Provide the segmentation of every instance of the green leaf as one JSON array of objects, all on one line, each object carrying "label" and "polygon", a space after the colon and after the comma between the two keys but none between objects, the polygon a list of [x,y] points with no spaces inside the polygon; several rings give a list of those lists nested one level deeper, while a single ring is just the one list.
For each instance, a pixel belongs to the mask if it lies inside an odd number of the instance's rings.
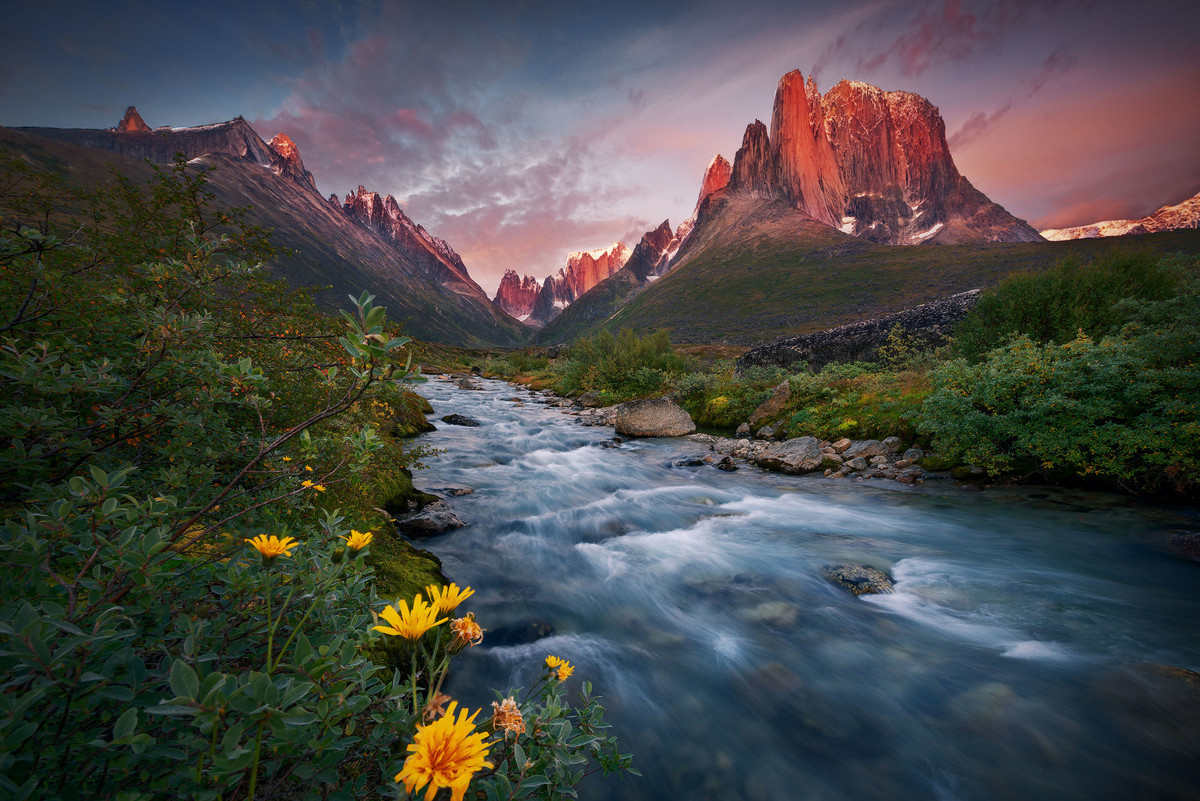
[{"label": "green leaf", "polygon": [[136,708],[128,708],[118,719],[114,727],[114,739],[121,740],[133,734],[136,728],[138,720],[138,713]]},{"label": "green leaf", "polygon": [[194,699],[199,692],[200,684],[198,677],[194,670],[183,660],[177,659],[172,665],[169,676],[169,684],[171,689],[177,696]]}]

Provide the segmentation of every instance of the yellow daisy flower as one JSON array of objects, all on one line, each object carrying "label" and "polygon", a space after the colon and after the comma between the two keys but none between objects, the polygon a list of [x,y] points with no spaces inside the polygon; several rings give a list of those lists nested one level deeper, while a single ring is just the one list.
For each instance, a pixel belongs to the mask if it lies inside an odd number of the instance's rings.
[{"label": "yellow daisy flower", "polygon": [[475,592],[471,587],[460,589],[456,583],[452,583],[448,586],[439,587],[435,585],[430,585],[425,588],[426,593],[429,597],[431,604],[438,607],[441,612],[447,613],[454,610],[467,598]]},{"label": "yellow daisy flower", "polygon": [[545,663],[550,670],[557,678],[559,682],[564,681],[572,675],[574,671],[574,667],[567,661],[555,656],[546,656]]},{"label": "yellow daisy flower", "polygon": [[275,535],[267,535],[263,534],[251,539],[245,540],[260,553],[265,564],[270,564],[277,557],[281,555],[290,557],[290,551],[299,544],[295,539],[289,536],[281,539]]},{"label": "yellow daisy flower", "polygon": [[461,801],[474,774],[483,768],[493,768],[492,764],[486,761],[491,745],[484,742],[488,734],[475,731],[474,720],[480,710],[469,716],[466,708],[455,714],[457,702],[452,700],[443,717],[428,725],[418,724],[414,742],[406,747],[410,753],[395,780],[403,783],[410,796],[418,789],[429,784],[424,801],[432,801],[441,787],[451,788],[451,801]]},{"label": "yellow daisy flower", "polygon": [[346,547],[353,551],[358,551],[370,545],[373,539],[373,533],[369,531],[365,532],[361,532],[352,529],[349,537],[339,535],[340,538],[346,541]]},{"label": "yellow daisy flower", "polygon": [[399,600],[397,606],[387,606],[381,611],[381,616],[391,626],[374,626],[373,630],[411,640],[419,639],[424,633],[435,626],[445,622],[447,618],[436,619],[438,612],[437,607],[429,605],[419,594],[414,598],[411,611],[404,600]]}]

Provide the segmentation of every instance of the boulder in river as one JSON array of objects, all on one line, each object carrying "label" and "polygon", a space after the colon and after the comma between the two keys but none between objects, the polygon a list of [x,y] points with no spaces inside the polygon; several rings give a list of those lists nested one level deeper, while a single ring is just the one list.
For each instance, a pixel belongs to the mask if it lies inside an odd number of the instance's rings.
[{"label": "boulder in river", "polygon": [[877,440],[863,440],[854,442],[848,447],[841,454],[845,460],[850,460],[860,456],[869,459],[876,456],[885,456],[889,453],[889,449],[884,443]]},{"label": "boulder in river", "polygon": [[410,536],[419,537],[430,537],[453,529],[460,528],[466,525],[462,520],[458,518],[448,504],[439,499],[427,504],[415,513],[396,518],[396,527]]},{"label": "boulder in river", "polygon": [[771,445],[759,453],[754,460],[757,465],[765,469],[779,472],[795,474],[811,472],[821,466],[823,458],[818,440],[814,437],[806,436]]},{"label": "boulder in river", "polygon": [[455,381],[455,385],[460,389],[465,390],[479,391],[483,389],[483,387],[469,378],[464,376],[459,378]]},{"label": "boulder in river", "polygon": [[894,592],[894,587],[891,578],[880,570],[868,566],[855,564],[827,566],[822,570],[824,577],[829,581],[848,590],[857,596],[868,594],[882,594]]},{"label": "boulder in river", "polygon": [[636,400],[617,405],[615,420],[616,433],[623,436],[654,437],[670,437],[685,436],[695,432],[696,426],[687,411],[668,398]]},{"label": "boulder in river", "polygon": [[467,416],[455,413],[443,416],[441,420],[449,424],[454,425],[470,427],[477,427],[481,424],[476,420]]}]

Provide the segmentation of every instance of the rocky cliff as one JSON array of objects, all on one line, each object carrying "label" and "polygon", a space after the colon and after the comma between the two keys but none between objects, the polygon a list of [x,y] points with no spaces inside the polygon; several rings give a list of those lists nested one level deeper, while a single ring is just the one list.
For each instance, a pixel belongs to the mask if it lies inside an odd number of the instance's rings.
[{"label": "rocky cliff", "polygon": [[424,227],[413,222],[403,211],[392,195],[382,196],[360,185],[355,193],[347,194],[342,207],[346,214],[360,224],[377,232],[407,257],[419,269],[448,290],[487,301],[486,293],[470,276],[461,258],[447,242],[428,233]]},{"label": "rocky cliff", "polygon": [[944,124],[936,107],[922,97],[908,92],[888,91],[860,82],[842,81],[821,96],[814,80],[794,71],[782,76],[776,91],[769,134],[760,120],[748,125],[732,168],[729,190],[766,198],[781,197],[800,211],[843,232],[880,243],[897,245],[983,241],[1041,241],[1037,231],[989,200],[957,171],[947,144]]},{"label": "rocky cliff", "polygon": [[528,321],[536,303],[542,287],[534,277],[528,276],[521,277],[514,270],[508,269],[505,273],[500,283],[493,302],[495,306],[505,313],[523,322]]},{"label": "rocky cliff", "polygon": [[[507,271],[493,302],[507,313],[532,326],[540,327],[556,317],[561,311],[595,286],[620,270],[630,258],[630,250],[621,242],[616,242],[611,247],[582,252],[573,252],[568,255],[566,267],[548,277],[538,286],[536,279],[530,276],[519,277],[515,271]],[[507,307],[522,308],[531,286],[538,288],[530,308],[523,315],[510,312]]]}]

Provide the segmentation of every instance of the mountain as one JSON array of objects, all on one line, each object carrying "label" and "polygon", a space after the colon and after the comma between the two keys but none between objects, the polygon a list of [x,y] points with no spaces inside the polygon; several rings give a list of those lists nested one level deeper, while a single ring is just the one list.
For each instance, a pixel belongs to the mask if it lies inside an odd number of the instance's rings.
[{"label": "mountain", "polygon": [[540,327],[552,319],[584,293],[622,268],[630,256],[630,250],[619,240],[610,247],[568,254],[566,269],[560,269],[556,275],[548,276],[540,286],[535,278],[528,276],[521,277],[515,271],[507,270],[493,303],[503,312],[531,326]]},{"label": "mountain", "polygon": [[500,310],[522,322],[526,322],[530,316],[543,288],[533,276],[520,277],[516,271],[508,269],[502,278],[493,302]]},{"label": "mountain", "polygon": [[[624,270],[591,290],[536,336],[538,342],[560,342],[602,327],[666,325],[690,342],[757,341],[756,329],[791,334],[790,326],[807,325],[812,280],[828,281],[832,276],[813,276],[807,267],[835,258],[870,268],[872,261],[941,264],[945,258],[906,253],[915,245],[1044,242],[1036,230],[984,196],[955,167],[945,135],[945,126],[936,107],[915,93],[885,91],[864,83],[842,81],[822,96],[814,80],[794,70],[783,76],[776,87],[770,129],[759,119],[748,125],[731,164],[718,154],[706,169],[694,213],[677,230],[653,270]],[[912,281],[959,292],[980,285],[957,271],[949,282],[927,275],[899,276],[895,288],[918,303],[939,297],[902,284]],[[762,298],[765,313],[755,318],[746,314],[748,298]],[[767,295],[752,274],[761,269],[771,276]],[[795,301],[791,308],[775,310],[784,296]],[[849,287],[855,294],[864,295],[862,287]],[[725,297],[716,288],[728,287]]]},{"label": "mountain", "polygon": [[1129,234],[1141,234],[1172,230],[1200,228],[1200,193],[1175,205],[1163,206],[1149,216],[1136,220],[1112,220],[1061,229],[1048,229],[1040,232],[1042,236],[1051,241],[1059,241],[1086,238],[1121,236]]},{"label": "mountain", "polygon": [[886,91],[864,83],[843,80],[821,96],[815,81],[796,70],[783,75],[776,89],[770,131],[758,120],[748,126],[733,164],[730,190],[765,198],[781,198],[811,217],[843,232],[879,243],[899,245],[983,241],[1041,241],[1037,231],[980,193],[955,167],[945,135],[945,125],[936,107],[920,95],[899,91]]},{"label": "mountain", "polygon": [[317,287],[316,300],[328,308],[344,308],[347,294],[373,293],[408,334],[424,340],[471,346],[520,344],[525,334],[521,324],[494,308],[451,247],[405,216],[394,199],[360,189],[341,204],[321,196],[293,141],[283,133],[265,142],[243,118],[191,128],[150,128],[132,106],[118,125],[110,129],[0,128],[0,145],[82,188],[97,188],[111,181],[110,169],[146,183],[153,175],[146,162],[169,163],[180,153],[194,165],[214,168],[207,177],[216,202],[223,207],[248,207],[249,221],[273,230],[273,241],[283,252],[267,267],[292,285]]}]

